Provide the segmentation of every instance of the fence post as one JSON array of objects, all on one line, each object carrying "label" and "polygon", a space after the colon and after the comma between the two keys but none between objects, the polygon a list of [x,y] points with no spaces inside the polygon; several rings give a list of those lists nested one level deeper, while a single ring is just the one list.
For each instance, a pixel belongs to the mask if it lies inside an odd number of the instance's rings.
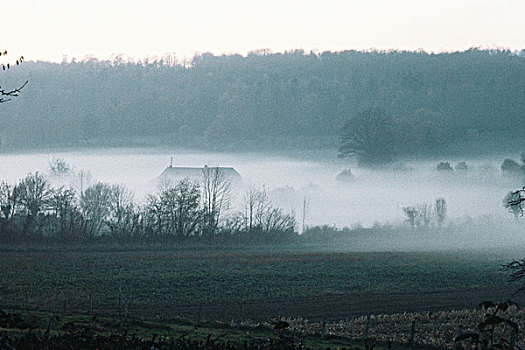
[{"label": "fence post", "polygon": [[161,305],[162,309],[161,320],[163,320],[163,322],[166,318],[166,311],[165,296],[166,295],[162,294],[161,299]]},{"label": "fence post", "polygon": [[26,289],[25,296],[25,309],[27,310],[29,309],[28,305],[28,301],[29,297],[28,296],[28,292]]},{"label": "fence post", "polygon": [[57,313],[59,312],[60,304],[60,292],[57,288],[56,293],[56,297],[55,312]]},{"label": "fence post", "polygon": [[199,302],[198,309],[197,321],[197,325],[200,325],[201,321],[201,316],[202,306],[202,302]]},{"label": "fence post", "polygon": [[324,338],[325,338],[326,328],[326,320],[323,320],[322,323],[321,337]]},{"label": "fence post", "polygon": [[[458,325],[458,334],[457,336],[459,337],[463,335],[463,325]],[[463,349],[461,343],[457,341],[455,343],[455,348],[456,350],[460,350]]]},{"label": "fence post", "polygon": [[410,335],[409,342],[411,345],[413,344],[415,336],[415,327],[416,321],[414,320],[416,319],[412,320],[411,325]]},{"label": "fence post", "polygon": [[121,287],[121,283],[119,280],[118,293],[118,315],[121,320],[121,293],[122,289]]},{"label": "fence post", "polygon": [[128,314],[128,293],[126,293],[125,296],[124,306],[125,308],[124,315],[124,319],[127,320]]},{"label": "fence post", "polygon": [[237,328],[240,328],[242,320],[242,317],[243,305],[241,301],[239,304],[239,312],[237,320]]},{"label": "fence post", "polygon": [[92,295],[90,292],[89,297],[89,314],[91,315],[93,311],[93,302]]},{"label": "fence post", "polygon": [[364,338],[366,341],[368,338],[370,322],[370,318],[371,319],[370,315],[367,315],[365,327]]}]

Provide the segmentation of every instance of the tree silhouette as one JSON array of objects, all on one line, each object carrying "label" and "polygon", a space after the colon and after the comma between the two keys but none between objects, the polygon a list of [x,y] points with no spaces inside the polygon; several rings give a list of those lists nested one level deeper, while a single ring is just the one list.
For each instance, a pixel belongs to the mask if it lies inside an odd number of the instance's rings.
[{"label": "tree silhouette", "polygon": [[340,138],[339,157],[343,158],[348,157],[356,156],[360,166],[370,166],[388,163],[393,160],[395,153],[395,140],[393,135],[394,131],[392,118],[384,110],[377,108],[372,108],[361,112],[348,120],[342,128]]},{"label": "tree silhouette", "polygon": [[[4,103],[9,101],[14,97],[18,97],[22,89],[27,85],[28,81],[27,81],[19,87],[17,88],[12,89],[8,89],[2,88],[0,85],[0,103]],[[3,71],[12,67],[13,66],[9,63],[3,64],[2,62],[1,66]],[[24,56],[20,56],[15,62],[16,66],[17,65],[21,64],[24,60]],[[0,56],[7,56],[8,53],[5,49],[2,53],[0,50]]]}]

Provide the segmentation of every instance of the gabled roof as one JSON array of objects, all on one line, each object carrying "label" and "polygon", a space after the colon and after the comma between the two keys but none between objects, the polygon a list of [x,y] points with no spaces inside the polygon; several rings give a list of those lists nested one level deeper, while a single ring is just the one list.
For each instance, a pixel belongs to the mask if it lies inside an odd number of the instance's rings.
[{"label": "gabled roof", "polygon": [[[203,170],[208,167],[181,167],[168,166],[162,173],[160,176],[165,177],[170,176],[168,177],[185,178],[185,177],[192,178],[202,178],[203,174]],[[232,167],[209,167],[209,168],[213,170],[217,169],[221,172],[227,177],[233,179],[240,179],[241,177],[239,173]]]}]

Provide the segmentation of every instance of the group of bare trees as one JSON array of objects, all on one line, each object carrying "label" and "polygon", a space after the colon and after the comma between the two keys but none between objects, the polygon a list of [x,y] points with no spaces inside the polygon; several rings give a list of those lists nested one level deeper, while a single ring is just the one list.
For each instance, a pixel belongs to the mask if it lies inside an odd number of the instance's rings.
[{"label": "group of bare trees", "polygon": [[293,232],[296,224],[295,215],[292,213],[285,213],[282,208],[278,208],[273,206],[269,198],[267,190],[264,186],[263,189],[251,188],[246,191],[243,197],[243,210],[236,213],[232,217],[228,224],[230,231],[259,232]]},{"label": "group of bare trees", "polygon": [[73,188],[61,187],[55,188],[51,187],[49,180],[43,175],[37,172],[29,174],[14,186],[3,181],[0,185],[0,206],[2,214],[0,218],[2,233],[18,233],[26,235],[36,234],[54,236],[62,239],[83,238],[96,235],[104,224],[110,225],[118,215],[114,213],[114,208],[118,200],[119,186],[112,186],[100,182],[91,186],[81,193],[77,193]]},{"label": "group of bare trees", "polygon": [[[282,209],[274,207],[270,202],[265,188],[248,190],[243,197],[244,209],[237,212],[231,212],[233,193],[232,182],[217,168],[204,168],[202,181],[194,181],[186,179],[174,184],[166,184],[155,194],[150,194],[142,205],[135,203],[132,192],[122,185],[113,185],[102,182],[82,183],[78,189],[62,186],[54,189],[47,178],[39,173],[31,173],[14,185],[4,182],[0,183],[0,236],[19,237],[49,237],[63,241],[93,240],[102,237],[110,237],[117,240],[164,239],[184,240],[191,237],[210,238],[217,236],[234,236],[256,234],[263,237],[267,233],[295,233],[295,215],[285,213]],[[87,176],[82,171],[82,180]]]},{"label": "group of bare trees", "polygon": [[407,206],[402,208],[407,220],[411,227],[421,227],[419,226],[428,227],[432,222],[436,222],[438,225],[442,225],[446,218],[447,213],[447,209],[446,200],[443,198],[438,198],[435,202],[434,206],[430,205],[426,203],[418,204],[414,206]]},{"label": "group of bare trees", "polygon": [[204,218],[204,212],[200,206],[201,195],[200,191],[199,184],[186,179],[181,181],[177,185],[168,187],[156,195],[150,195],[147,203],[145,209],[144,223],[146,232],[151,236],[167,236],[172,235],[177,238],[182,238],[192,236],[197,234],[199,228],[199,224],[207,222]]},{"label": "group of bare trees", "polygon": [[232,183],[219,168],[203,168],[202,184],[185,178],[174,186],[169,185],[156,194],[148,196],[143,215],[143,230],[147,235],[156,237],[170,235],[180,238],[193,236],[212,237],[218,234],[267,236],[274,233],[295,233],[296,218],[293,213],[286,213],[280,208],[274,207],[270,200],[266,189],[249,188],[242,197],[242,211],[231,212],[233,196],[233,187]]}]

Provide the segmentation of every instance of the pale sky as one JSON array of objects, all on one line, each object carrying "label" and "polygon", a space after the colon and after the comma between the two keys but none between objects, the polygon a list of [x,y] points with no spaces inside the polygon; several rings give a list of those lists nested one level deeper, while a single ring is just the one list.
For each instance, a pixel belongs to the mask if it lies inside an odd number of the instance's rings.
[{"label": "pale sky", "polygon": [[80,59],[88,54],[105,60],[118,52],[136,58],[174,53],[179,57],[191,57],[195,52],[230,53],[246,54],[250,50],[269,48],[274,51],[297,49],[312,50],[377,49],[399,49],[437,51],[463,50],[471,47],[525,49],[525,0],[358,0],[354,1],[326,0],[319,1],[301,0],[188,0],[184,1],[174,0],[29,0],[25,1],[2,1],[0,21],[0,49],[8,49],[13,56],[23,54],[28,60],[46,60],[61,61],[64,55]]}]

